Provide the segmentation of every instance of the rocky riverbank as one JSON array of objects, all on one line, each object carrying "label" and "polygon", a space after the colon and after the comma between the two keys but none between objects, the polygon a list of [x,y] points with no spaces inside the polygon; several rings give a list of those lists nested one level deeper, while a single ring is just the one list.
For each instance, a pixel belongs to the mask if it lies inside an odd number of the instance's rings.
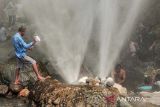
[{"label": "rocky riverbank", "polygon": [[27,100],[23,100],[21,97],[21,99],[19,98],[8,98],[0,97],[0,102],[1,100],[0,105],[0,107],[28,107],[28,105],[26,101]]}]

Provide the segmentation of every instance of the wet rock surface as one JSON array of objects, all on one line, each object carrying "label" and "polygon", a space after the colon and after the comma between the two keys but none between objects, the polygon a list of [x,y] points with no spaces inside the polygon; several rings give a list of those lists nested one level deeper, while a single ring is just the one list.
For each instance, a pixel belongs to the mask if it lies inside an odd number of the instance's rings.
[{"label": "wet rock surface", "polygon": [[7,94],[9,90],[8,86],[6,85],[0,85],[0,95],[2,95],[2,96]]},{"label": "wet rock surface", "polygon": [[[0,67],[0,78],[2,82],[9,85],[10,83],[14,82],[15,78],[16,63],[14,60],[12,63],[12,61],[9,63],[5,64],[1,64]],[[20,79],[21,83],[25,85],[28,84],[29,81],[34,82],[35,82],[37,78],[36,77],[35,73],[32,71],[32,67],[28,67],[23,69],[22,69],[20,73]]]},{"label": "wet rock surface", "polygon": [[7,98],[6,98],[2,97],[4,98],[0,97],[0,107],[28,107],[28,105],[26,101],[22,99],[16,98],[11,98],[13,99]]},{"label": "wet rock surface", "polygon": [[107,105],[112,106],[114,107],[116,104],[116,99],[118,96],[118,90],[115,88],[104,88],[96,86],[80,85],[71,85],[63,84],[56,80],[48,79],[43,82],[41,81],[37,81],[34,86],[31,90],[29,97],[30,100],[34,101],[36,105],[40,106],[44,105],[50,107],[54,107],[52,106],[59,107],[99,107],[106,107]]},{"label": "wet rock surface", "polygon": [[160,96],[160,92],[141,92],[141,94],[145,99],[146,104],[147,103],[151,103],[149,104],[160,106],[160,99],[159,101]]}]

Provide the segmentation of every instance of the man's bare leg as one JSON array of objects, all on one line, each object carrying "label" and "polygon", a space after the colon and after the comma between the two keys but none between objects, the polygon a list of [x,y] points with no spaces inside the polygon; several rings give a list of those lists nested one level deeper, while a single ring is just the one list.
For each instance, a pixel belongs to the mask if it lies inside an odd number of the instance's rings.
[{"label": "man's bare leg", "polygon": [[45,78],[40,75],[42,74],[40,74],[36,63],[34,64],[33,65],[33,69],[37,76],[38,80],[44,80]]},{"label": "man's bare leg", "polygon": [[19,77],[20,68],[17,68],[16,71],[16,78],[14,84],[16,84],[16,85],[20,83],[19,80],[20,80]]}]

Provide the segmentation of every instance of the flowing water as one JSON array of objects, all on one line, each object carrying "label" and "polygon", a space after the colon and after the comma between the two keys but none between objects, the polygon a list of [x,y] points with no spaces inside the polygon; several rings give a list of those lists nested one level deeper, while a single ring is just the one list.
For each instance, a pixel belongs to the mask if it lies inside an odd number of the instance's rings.
[{"label": "flowing water", "polygon": [[90,56],[85,56],[87,48],[89,44],[89,40],[94,37],[92,37],[95,20],[98,23],[96,31],[97,31],[96,35],[99,41],[97,45],[99,46],[99,54],[95,57],[98,57],[98,64],[93,66],[97,66],[98,68],[97,74],[102,78],[106,77],[109,73],[116,62],[116,60],[126,40],[130,34],[136,22],[143,3],[144,5],[145,0],[21,0],[20,5],[21,3],[21,8],[19,8],[28,19],[35,27],[37,32],[41,35],[42,40],[46,45],[46,47],[41,46],[41,51],[46,54],[52,63],[57,65],[60,68],[59,73],[67,82],[71,83],[77,80],[81,66],[85,57],[86,58]]}]

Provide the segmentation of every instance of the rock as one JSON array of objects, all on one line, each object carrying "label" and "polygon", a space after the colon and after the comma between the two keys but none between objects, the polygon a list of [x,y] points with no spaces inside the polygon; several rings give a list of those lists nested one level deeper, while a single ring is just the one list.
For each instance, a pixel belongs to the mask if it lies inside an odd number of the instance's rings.
[{"label": "rock", "polygon": [[6,95],[8,93],[9,89],[7,85],[0,85],[0,95]]},{"label": "rock", "polygon": [[2,42],[6,40],[7,38],[6,32],[6,28],[5,27],[1,27],[0,30],[0,42]]},{"label": "rock", "polygon": [[[129,102],[124,99],[119,100],[119,104],[118,102],[119,106],[117,107],[135,107],[133,106],[129,103]],[[136,105],[136,107],[137,107],[137,106]]]},{"label": "rock", "polygon": [[28,96],[30,91],[26,88],[24,89],[23,89],[19,92],[19,96],[23,97],[27,97]]},{"label": "rock", "polygon": [[[71,85],[60,83],[59,81],[51,79],[48,79],[43,82],[41,81],[37,81],[30,91],[31,91],[29,95],[29,99],[35,102],[37,106],[47,106],[70,107],[95,107],[93,106],[100,107],[112,106],[114,107],[116,104],[116,98],[118,97],[119,93],[117,89],[112,87],[108,88],[103,88],[98,86],[82,85]],[[111,95],[114,98],[110,98]]]},{"label": "rock", "polygon": [[119,84],[115,83],[113,87],[117,88],[120,94],[120,95],[125,96],[127,96],[127,89]]},{"label": "rock", "polygon": [[114,85],[115,83],[113,79],[114,78],[109,77],[104,81],[105,85],[105,86],[109,86],[110,87]]},{"label": "rock", "polygon": [[92,78],[88,78],[86,81],[86,84],[90,86],[99,86],[100,84],[100,80]]},{"label": "rock", "polygon": [[143,98],[144,96],[145,102],[155,105],[160,106],[160,99],[159,101],[160,95],[160,91],[158,92],[140,92],[140,94]]},{"label": "rock", "polygon": [[20,85],[12,84],[11,83],[9,87],[10,89],[13,93],[18,93],[24,88]]},{"label": "rock", "polygon": [[86,76],[81,78],[78,80],[79,85],[80,84],[86,84],[86,80],[89,78]]},{"label": "rock", "polygon": [[[2,65],[1,64],[0,71],[0,80],[4,83],[9,85],[11,82],[14,82],[15,78],[16,62],[9,62],[9,63]],[[25,68],[20,71],[20,79],[21,83],[25,85],[29,83],[27,82],[35,82],[37,78],[35,73],[32,71],[32,67],[30,66],[26,68]]]}]

